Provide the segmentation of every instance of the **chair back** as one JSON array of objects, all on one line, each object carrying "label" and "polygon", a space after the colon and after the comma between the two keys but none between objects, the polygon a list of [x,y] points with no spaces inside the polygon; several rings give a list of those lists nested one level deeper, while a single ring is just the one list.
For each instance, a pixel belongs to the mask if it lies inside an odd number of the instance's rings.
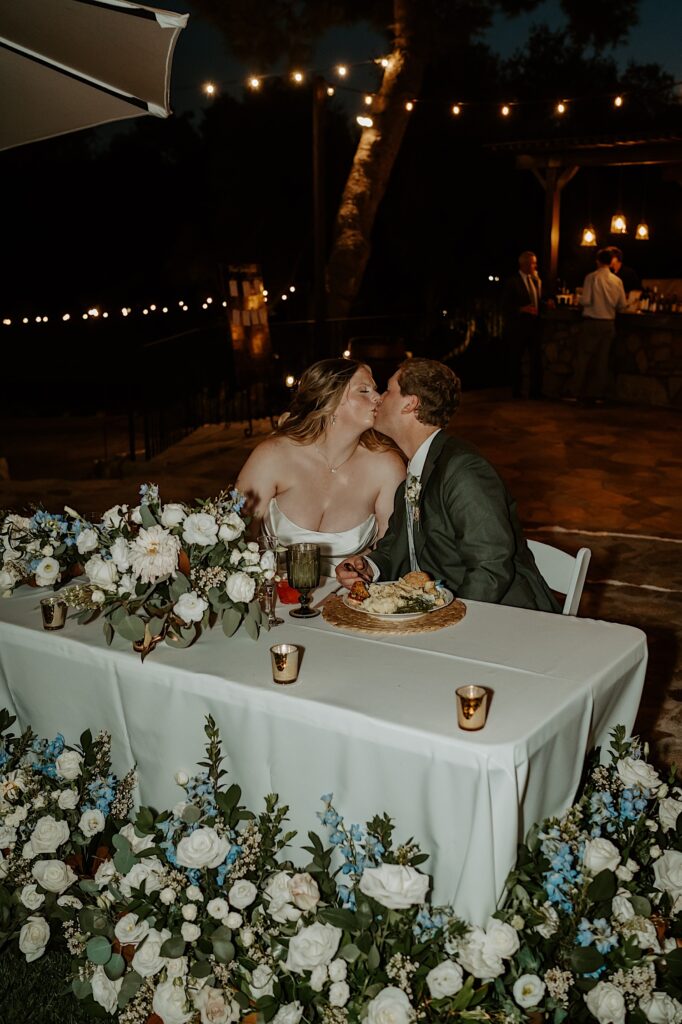
[{"label": "chair back", "polygon": [[535,559],[538,569],[550,588],[565,595],[565,599],[562,614],[567,615],[576,615],[577,613],[591,556],[591,549],[582,547],[575,557],[559,549],[537,541],[529,540],[528,545]]}]

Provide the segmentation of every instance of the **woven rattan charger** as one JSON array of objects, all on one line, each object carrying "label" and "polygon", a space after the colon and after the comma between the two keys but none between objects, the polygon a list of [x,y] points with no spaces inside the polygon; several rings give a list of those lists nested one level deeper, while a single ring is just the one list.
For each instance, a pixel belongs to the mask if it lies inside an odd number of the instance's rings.
[{"label": "woven rattan charger", "polygon": [[450,605],[414,619],[400,620],[393,622],[374,618],[363,612],[347,607],[340,596],[330,596],[321,608],[324,620],[337,627],[369,635],[403,635],[434,631],[458,623],[466,615],[466,606],[455,598]]}]

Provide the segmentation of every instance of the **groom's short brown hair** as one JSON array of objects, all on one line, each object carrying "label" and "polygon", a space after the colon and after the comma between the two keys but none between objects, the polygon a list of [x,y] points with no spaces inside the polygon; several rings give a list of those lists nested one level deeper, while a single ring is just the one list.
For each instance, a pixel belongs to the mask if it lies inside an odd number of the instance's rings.
[{"label": "groom's short brown hair", "polygon": [[424,424],[446,427],[460,403],[461,385],[458,377],[447,365],[434,360],[423,358],[406,359],[398,368],[398,384],[402,395],[414,395],[420,400],[416,415],[417,419]]}]

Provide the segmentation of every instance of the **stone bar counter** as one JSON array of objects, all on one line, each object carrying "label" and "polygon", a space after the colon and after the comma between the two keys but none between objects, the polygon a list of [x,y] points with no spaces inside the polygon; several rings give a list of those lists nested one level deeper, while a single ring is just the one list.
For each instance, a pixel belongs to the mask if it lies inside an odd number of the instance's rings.
[{"label": "stone bar counter", "polygon": [[[682,407],[682,314],[623,313],[616,318],[616,335],[610,357],[611,379],[609,397],[617,401],[658,406]],[[552,398],[571,397],[574,371],[574,354],[580,342],[581,308],[573,306],[559,306],[543,313],[543,395]]]}]

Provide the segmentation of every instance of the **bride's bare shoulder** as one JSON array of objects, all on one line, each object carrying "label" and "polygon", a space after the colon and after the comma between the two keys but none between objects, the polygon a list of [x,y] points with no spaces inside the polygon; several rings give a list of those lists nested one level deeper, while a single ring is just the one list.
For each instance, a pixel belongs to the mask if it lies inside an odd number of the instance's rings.
[{"label": "bride's bare shoulder", "polygon": [[406,476],[405,462],[400,454],[393,447],[384,449],[366,450],[369,458],[373,473],[380,474],[382,478],[391,478],[400,481]]}]

